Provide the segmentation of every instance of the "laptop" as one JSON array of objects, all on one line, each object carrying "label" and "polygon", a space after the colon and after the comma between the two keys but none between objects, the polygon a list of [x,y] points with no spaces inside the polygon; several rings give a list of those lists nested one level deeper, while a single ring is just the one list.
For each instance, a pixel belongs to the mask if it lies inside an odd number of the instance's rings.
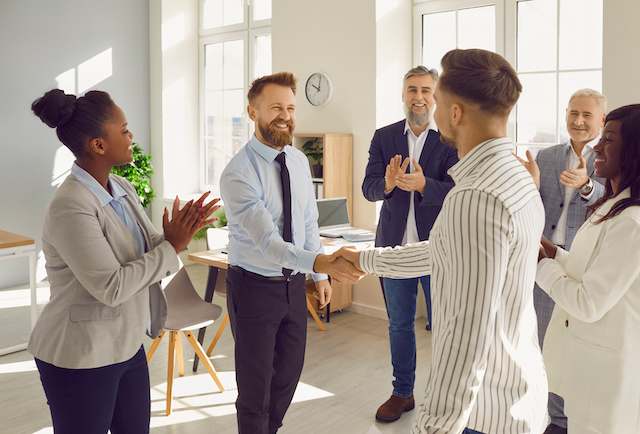
[{"label": "laptop", "polygon": [[346,197],[339,197],[341,198],[317,199],[319,234],[324,237],[335,238],[343,237],[349,241],[370,241],[375,239],[375,234],[366,230],[353,227],[350,224],[347,199]]}]

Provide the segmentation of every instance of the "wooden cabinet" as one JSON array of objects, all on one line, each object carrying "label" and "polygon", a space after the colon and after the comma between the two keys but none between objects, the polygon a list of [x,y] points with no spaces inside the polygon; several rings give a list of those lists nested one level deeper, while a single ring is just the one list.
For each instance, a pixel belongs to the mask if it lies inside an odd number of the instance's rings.
[{"label": "wooden cabinet", "polygon": [[[352,134],[319,133],[315,134],[300,133],[294,135],[293,146],[300,150],[307,141],[316,139],[322,142],[323,170],[323,178],[314,178],[313,181],[316,186],[317,198],[324,198],[347,197],[350,216],[353,216],[353,202],[352,198],[353,180],[352,172],[353,160],[353,138]],[[331,312],[350,306],[352,301],[352,285],[340,283],[332,282],[333,294],[330,306]],[[326,308],[318,310],[318,302],[311,294],[310,299],[315,311],[326,314]],[[315,286],[311,284],[306,287],[307,293],[315,293]],[[310,157],[310,169],[314,162]]]},{"label": "wooden cabinet", "polygon": [[[346,197],[348,202],[350,215],[353,216],[352,186],[353,137],[352,134],[336,134],[332,133],[318,134],[311,134],[301,133],[299,134],[294,134],[293,146],[301,150],[303,146],[307,141],[317,139],[322,142],[323,166],[323,174],[322,178],[314,178],[314,184],[316,184],[316,191],[319,193],[317,198],[325,198]],[[310,158],[310,169],[314,163]]]},{"label": "wooden cabinet", "polygon": [[[331,312],[333,312],[348,307],[352,304],[352,284],[338,283],[333,281],[331,285],[333,290],[332,299],[330,305]],[[308,283],[306,286],[306,290],[312,305],[316,312],[326,314],[327,308],[319,309],[319,301],[312,295],[315,291],[315,287],[314,283]]]}]

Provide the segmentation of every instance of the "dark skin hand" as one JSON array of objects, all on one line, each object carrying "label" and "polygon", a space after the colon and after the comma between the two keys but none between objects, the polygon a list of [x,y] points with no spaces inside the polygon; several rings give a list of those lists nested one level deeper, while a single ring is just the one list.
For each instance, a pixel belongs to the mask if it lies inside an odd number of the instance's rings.
[{"label": "dark skin hand", "polygon": [[207,205],[203,205],[204,201],[211,192],[206,192],[196,201],[191,200],[181,209],[179,208],[180,202],[178,196],[174,201],[170,220],[168,209],[165,207],[163,218],[163,226],[165,239],[171,243],[177,253],[185,249],[197,231],[207,226],[215,221],[215,219],[206,219],[220,207],[216,205],[219,201],[219,198],[211,200]]},{"label": "dark skin hand", "polygon": [[558,247],[552,243],[547,239],[543,236],[541,240],[541,244],[540,246],[539,253],[538,262],[543,259],[546,258],[554,259],[556,255]]}]

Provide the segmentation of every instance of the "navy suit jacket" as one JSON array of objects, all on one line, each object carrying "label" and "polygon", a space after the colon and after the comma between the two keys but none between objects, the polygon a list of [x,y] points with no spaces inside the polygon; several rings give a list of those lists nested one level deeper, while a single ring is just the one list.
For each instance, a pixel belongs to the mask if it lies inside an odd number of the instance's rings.
[{"label": "navy suit jacket", "polygon": [[416,192],[406,192],[396,187],[386,198],[384,192],[386,168],[392,158],[399,153],[403,159],[409,157],[408,142],[404,130],[406,120],[403,120],[377,130],[371,142],[369,159],[362,188],[365,198],[370,201],[383,200],[375,241],[375,246],[395,246],[401,244],[406,228],[411,197],[415,197],[414,207],[419,239],[428,240],[430,231],[441,209],[444,198],[455,183],[447,173],[448,169],[458,162],[457,151],[448,147],[440,141],[440,133],[430,129],[422,151],[418,161],[426,178],[426,183],[423,196]]}]

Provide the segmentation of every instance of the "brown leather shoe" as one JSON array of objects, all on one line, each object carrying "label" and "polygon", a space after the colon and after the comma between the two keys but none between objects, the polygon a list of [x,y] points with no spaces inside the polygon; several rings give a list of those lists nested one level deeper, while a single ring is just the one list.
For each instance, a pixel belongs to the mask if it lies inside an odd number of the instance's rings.
[{"label": "brown leather shoe", "polygon": [[414,409],[415,403],[413,395],[408,398],[403,398],[393,395],[377,410],[376,416],[376,420],[383,422],[392,422],[398,420],[401,416],[403,412],[406,412]]}]

